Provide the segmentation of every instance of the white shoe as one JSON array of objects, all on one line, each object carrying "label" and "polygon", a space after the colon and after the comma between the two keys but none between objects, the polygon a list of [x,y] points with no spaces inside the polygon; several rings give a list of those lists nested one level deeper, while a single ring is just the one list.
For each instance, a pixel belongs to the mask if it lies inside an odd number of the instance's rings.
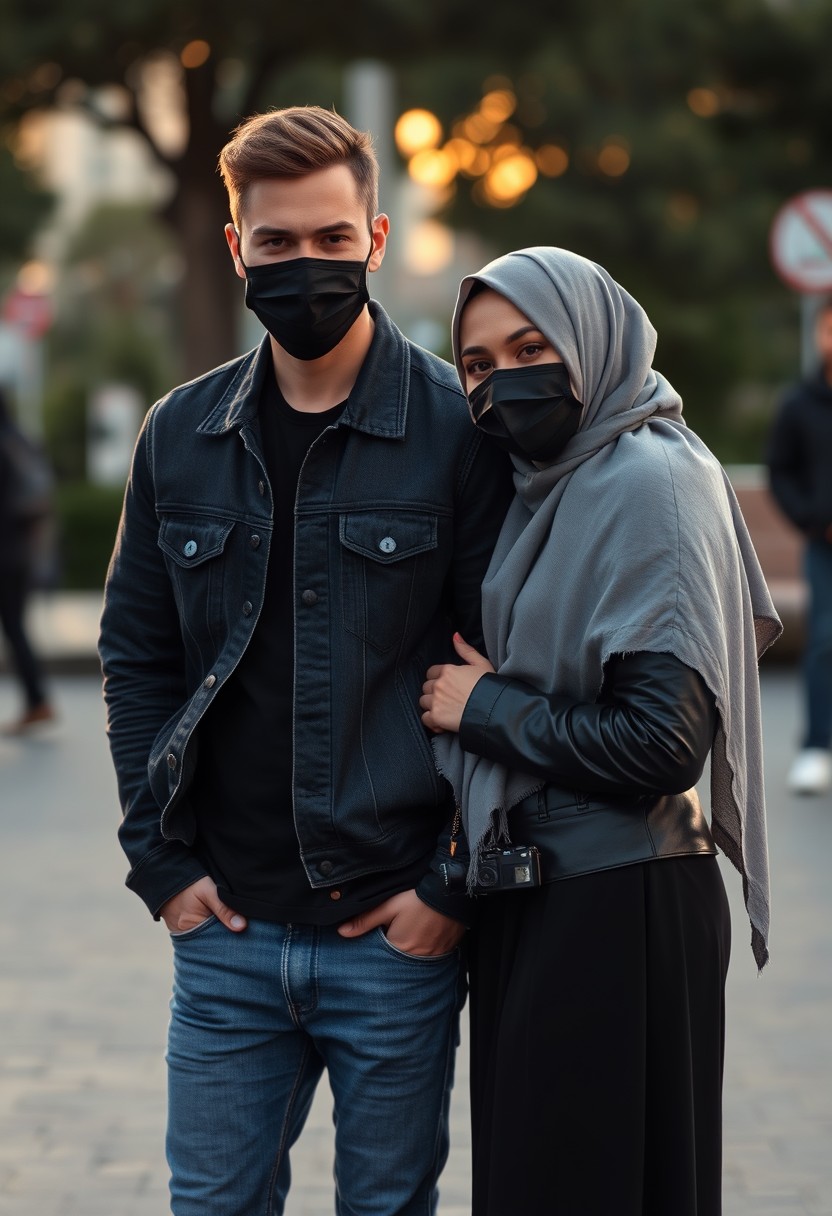
[{"label": "white shoe", "polygon": [[820,748],[807,748],[800,752],[795,759],[788,774],[787,785],[792,792],[800,794],[818,794],[826,792],[832,785],[832,751]]}]

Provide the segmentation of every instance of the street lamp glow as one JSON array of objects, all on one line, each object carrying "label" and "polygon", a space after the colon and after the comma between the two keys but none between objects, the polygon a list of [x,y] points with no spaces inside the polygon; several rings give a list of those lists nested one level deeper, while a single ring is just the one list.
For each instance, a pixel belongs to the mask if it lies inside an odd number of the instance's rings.
[{"label": "street lamp glow", "polygon": [[426,219],[412,227],[408,233],[405,248],[405,260],[409,270],[416,275],[427,276],[436,274],[447,268],[453,259],[454,249],[453,235],[446,225],[432,219]]},{"label": "street lamp glow", "polygon": [[719,111],[720,107],[719,98],[716,92],[711,88],[698,87],[690,90],[686,98],[689,109],[697,116],[707,118],[714,117]]},{"label": "street lamp glow", "polygon": [[601,149],[598,156],[598,167],[606,176],[615,177],[622,176],[630,167],[630,156],[628,148],[621,142],[614,140],[607,140]]},{"label": "street lamp glow", "polygon": [[195,69],[203,65],[211,55],[211,48],[209,43],[202,39],[195,39],[186,44],[180,55],[180,60],[183,67],[187,69]]},{"label": "street lamp glow", "polygon": [[517,99],[514,93],[508,89],[498,89],[490,92],[485,95],[480,103],[479,110],[484,119],[490,122],[501,123],[507,120],[517,107]]},{"label": "street lamp glow", "polygon": [[424,186],[435,187],[441,187],[449,185],[453,180],[457,171],[458,163],[454,156],[443,149],[426,149],[415,154],[409,162],[408,171],[413,180]]},{"label": "street lamp glow", "polygon": [[511,205],[520,199],[534,184],[538,175],[537,165],[531,155],[526,150],[519,150],[495,163],[485,176],[484,187],[486,195],[490,202],[497,205]]},{"label": "street lamp glow", "polygon": [[565,150],[558,145],[546,144],[538,148],[535,154],[535,159],[540,172],[545,176],[554,178],[560,176],[567,170],[569,163],[569,157]]},{"label": "street lamp glow", "polygon": [[394,134],[397,147],[403,156],[410,157],[424,150],[436,148],[442,137],[442,127],[437,117],[431,112],[425,109],[411,109],[401,115],[395,125]]}]

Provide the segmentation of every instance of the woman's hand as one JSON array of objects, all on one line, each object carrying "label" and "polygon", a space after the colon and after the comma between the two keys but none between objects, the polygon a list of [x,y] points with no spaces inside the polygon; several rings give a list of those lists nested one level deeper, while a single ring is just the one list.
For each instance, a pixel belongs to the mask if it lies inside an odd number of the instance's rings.
[{"label": "woman's hand", "polygon": [[489,660],[468,644],[456,633],[453,637],[453,644],[462,661],[462,665],[450,664],[434,665],[428,669],[419,702],[423,724],[434,733],[446,731],[458,732],[464,709],[473,687],[484,674],[496,671]]}]

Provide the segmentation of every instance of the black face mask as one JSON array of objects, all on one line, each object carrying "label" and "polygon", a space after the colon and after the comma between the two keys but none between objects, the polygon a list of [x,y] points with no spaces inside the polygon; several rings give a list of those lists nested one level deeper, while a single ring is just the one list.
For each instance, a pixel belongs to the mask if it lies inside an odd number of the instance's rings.
[{"label": "black face mask", "polygon": [[557,457],[578,429],[583,407],[572,395],[568,373],[563,363],[549,363],[528,367],[495,370],[469,394],[469,407],[474,422],[482,431],[508,451],[538,462],[551,461]]},{"label": "black face mask", "polygon": [[248,267],[240,260],[246,273],[245,302],[280,346],[295,358],[306,361],[317,359],[328,353],[341,341],[358,318],[370,297],[367,284],[368,265],[373,250],[372,246],[365,262],[303,257]]}]

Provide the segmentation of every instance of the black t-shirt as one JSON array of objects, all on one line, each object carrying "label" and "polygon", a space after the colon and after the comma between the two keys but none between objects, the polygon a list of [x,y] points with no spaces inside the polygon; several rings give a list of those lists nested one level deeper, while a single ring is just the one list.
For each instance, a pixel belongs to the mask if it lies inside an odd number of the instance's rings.
[{"label": "black t-shirt", "polygon": [[248,649],[199,728],[199,760],[191,796],[198,820],[195,850],[218,885],[221,898],[232,908],[252,917],[287,923],[334,924],[377,904],[392,895],[414,886],[428,868],[428,858],[407,869],[374,874],[331,888],[311,888],[302,863],[294,823],[292,789],[292,750],[294,655],[293,574],[295,500],[300,469],[311,445],[342,414],[344,403],[320,413],[299,412],[286,403],[270,371],[262,389],[259,418],[263,454],[274,499],[274,530],[269,558],[263,607]]}]

